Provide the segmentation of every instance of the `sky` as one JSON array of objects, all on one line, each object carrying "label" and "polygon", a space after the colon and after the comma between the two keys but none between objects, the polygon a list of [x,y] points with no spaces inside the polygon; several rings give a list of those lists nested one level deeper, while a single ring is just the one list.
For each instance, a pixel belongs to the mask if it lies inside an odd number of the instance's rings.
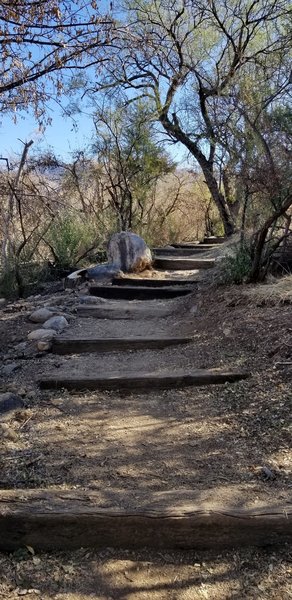
[{"label": "sky", "polygon": [[[22,151],[23,146],[22,142],[33,140],[34,144],[32,148],[32,152],[44,152],[49,150],[62,160],[69,161],[72,154],[75,150],[85,149],[89,146],[94,130],[92,119],[89,114],[84,113],[74,116],[74,120],[69,117],[65,117],[61,106],[52,100],[48,105],[48,113],[52,120],[52,124],[46,127],[45,131],[41,132],[32,110],[31,112],[22,111],[15,114],[17,121],[14,123],[14,115],[8,114],[1,115],[0,122],[0,157],[11,159],[14,155],[19,155]],[[178,162],[185,161],[185,150],[178,143],[174,146],[168,145],[167,149],[174,160]],[[100,13],[107,12],[110,5],[115,9],[115,3],[108,0],[101,0],[99,3]],[[65,107],[68,102],[65,97],[63,101]],[[82,110],[86,110],[85,102]]]},{"label": "sky", "polygon": [[34,142],[34,149],[45,150],[49,148],[53,150],[54,154],[68,160],[71,154],[74,150],[83,148],[88,145],[93,129],[91,119],[84,115],[79,118],[76,129],[71,118],[63,116],[60,108],[51,106],[50,114],[52,118],[52,125],[47,127],[44,133],[40,132],[37,121],[32,113],[20,112],[17,116],[17,124],[13,122],[12,116],[7,115],[1,118],[0,133],[0,155],[3,157],[11,157],[21,151],[22,143],[32,139]]},{"label": "sky", "polygon": [[[64,116],[60,107],[53,103],[49,105],[49,112],[52,119],[52,124],[48,126],[44,132],[40,132],[37,121],[32,113],[28,113],[24,111],[17,114],[17,122],[14,123],[12,115],[2,115],[0,127],[0,157],[11,159],[22,152],[23,142],[34,140],[33,152],[39,151],[43,152],[50,150],[58,157],[65,161],[69,161],[75,150],[85,149],[89,146],[94,129],[91,118],[87,113],[78,115],[74,119]],[[186,153],[179,143],[174,146],[168,145],[167,150],[175,161],[181,163],[186,161]]]}]

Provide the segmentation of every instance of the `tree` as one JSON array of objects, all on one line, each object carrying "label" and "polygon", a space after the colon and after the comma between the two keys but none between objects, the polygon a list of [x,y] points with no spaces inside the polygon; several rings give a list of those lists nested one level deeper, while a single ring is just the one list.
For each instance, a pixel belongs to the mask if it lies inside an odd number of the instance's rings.
[{"label": "tree", "polygon": [[93,148],[98,164],[102,166],[104,176],[104,189],[108,194],[117,216],[118,227],[122,230],[134,229],[143,219],[145,205],[150,193],[158,179],[163,175],[172,171],[176,167],[158,142],[155,136],[154,124],[150,117],[148,104],[140,101],[134,104],[130,104],[125,107],[117,104],[112,108],[107,108],[98,110],[95,117],[96,139],[93,144]]},{"label": "tree", "polygon": [[111,52],[111,68],[104,80],[103,88],[121,87],[131,97],[147,97],[152,101],[155,116],[171,139],[184,145],[200,166],[213,199],[220,213],[226,235],[233,233],[235,226],[228,199],[224,194],[218,175],[217,162],[221,154],[220,141],[213,118],[222,97],[229,95],[248,65],[252,63],[260,66],[267,56],[285,46],[287,42],[287,32],[280,26],[288,13],[288,7],[280,0],[259,0],[252,2],[245,0],[211,0],[207,2],[184,0],[170,2],[166,0],[157,1],[137,0],[126,3],[126,26]]},{"label": "tree", "polygon": [[56,96],[61,94],[63,87],[62,77],[65,71],[81,70],[98,67],[103,57],[103,50],[110,42],[113,22],[109,16],[101,16],[97,10],[96,0],[14,0],[0,0],[0,37],[1,53],[0,82],[0,112],[13,111],[34,106],[36,116],[41,122],[44,117],[44,102],[52,95]]}]

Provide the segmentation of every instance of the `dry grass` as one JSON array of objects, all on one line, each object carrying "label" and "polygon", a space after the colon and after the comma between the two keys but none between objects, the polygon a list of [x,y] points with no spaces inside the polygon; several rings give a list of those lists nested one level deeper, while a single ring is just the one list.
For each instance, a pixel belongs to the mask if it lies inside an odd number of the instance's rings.
[{"label": "dry grass", "polygon": [[244,289],[243,294],[249,298],[252,303],[257,303],[274,305],[283,304],[292,304],[292,275],[282,277],[281,279],[273,279],[264,284],[251,287]]}]

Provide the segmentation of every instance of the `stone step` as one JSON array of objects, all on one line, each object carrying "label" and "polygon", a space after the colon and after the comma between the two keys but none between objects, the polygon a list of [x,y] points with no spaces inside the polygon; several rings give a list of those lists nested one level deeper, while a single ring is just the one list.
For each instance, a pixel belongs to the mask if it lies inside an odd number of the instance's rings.
[{"label": "stone step", "polygon": [[230,382],[230,383],[246,378],[250,375],[246,372],[228,371],[216,369],[206,369],[196,370],[196,369],[185,371],[180,369],[176,371],[172,370],[163,372],[136,373],[132,371],[126,372],[104,372],[100,375],[74,374],[64,373],[57,371],[51,375],[39,378],[39,384],[41,389],[60,389],[65,388],[69,390],[95,390],[99,389],[106,390],[139,390],[151,391],[154,389],[165,389],[180,388],[190,386],[200,386]]},{"label": "stone step", "polygon": [[153,287],[152,289],[150,286],[140,287],[134,285],[122,286],[109,285],[101,286],[90,285],[89,291],[91,295],[114,300],[114,299],[129,300],[148,300],[174,298],[187,295],[193,291],[192,287],[188,286],[183,287],[179,286]]},{"label": "stone step", "polygon": [[56,337],[53,341],[52,351],[57,354],[77,354],[87,352],[101,353],[122,350],[159,349],[174,345],[173,346],[190,343],[193,339],[190,337],[161,337],[147,336],[149,337],[109,338],[91,338]]},{"label": "stone step", "polygon": [[215,264],[215,259],[211,258],[177,258],[171,257],[167,258],[162,257],[160,258],[156,258],[154,262],[154,267],[158,269],[171,271],[182,270],[191,270],[206,269],[213,268]]},{"label": "stone step", "polygon": [[[138,491],[134,497],[127,493],[117,494],[108,489],[94,492],[90,489],[70,490],[24,489],[2,490],[0,506],[0,551],[11,552],[23,547],[31,547],[36,551],[64,550],[69,551],[80,548],[106,548],[110,547],[131,549],[135,548],[217,550],[228,548],[240,549],[244,547],[271,546],[284,545],[292,542],[292,505],[276,499],[273,505],[260,504],[252,508],[244,508],[244,494],[242,500],[242,507],[236,505],[202,500],[196,490],[172,490],[164,492]],[[214,497],[214,491],[206,490],[202,497]]]},{"label": "stone step", "polygon": [[199,280],[189,279],[166,279],[144,278],[118,277],[113,279],[113,285],[124,286],[129,286],[127,285],[142,287],[164,288],[167,287],[188,286],[186,287],[197,285]]}]

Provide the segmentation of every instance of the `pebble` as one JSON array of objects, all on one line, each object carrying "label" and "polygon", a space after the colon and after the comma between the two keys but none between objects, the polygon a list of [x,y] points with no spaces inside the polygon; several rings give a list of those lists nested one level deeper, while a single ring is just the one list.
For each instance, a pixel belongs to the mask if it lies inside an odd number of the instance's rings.
[{"label": "pebble", "polygon": [[109,302],[107,301],[109,300],[102,298],[96,296],[84,295],[79,297],[79,300],[81,304],[97,304]]},{"label": "pebble", "polygon": [[41,352],[47,352],[51,350],[52,346],[52,342],[49,340],[41,340],[37,342],[37,349]]},{"label": "pebble", "polygon": [[17,344],[14,349],[17,352],[24,352],[22,351],[26,350],[27,346],[27,342],[22,342],[18,344]]},{"label": "pebble", "polygon": [[11,441],[17,441],[18,439],[18,433],[7,425],[9,424],[3,423],[1,425],[1,430],[4,438]]},{"label": "pebble", "polygon": [[67,320],[65,317],[61,316],[54,316],[49,319],[43,324],[43,328],[48,330],[52,329],[58,332],[60,332],[64,330],[69,325]]},{"label": "pebble", "polygon": [[22,398],[18,395],[12,392],[5,392],[7,393],[0,394],[0,414],[3,415],[3,414],[11,412],[18,409],[23,408],[23,403]]},{"label": "pebble", "polygon": [[16,370],[21,368],[21,364],[17,363],[13,362],[15,363],[10,363],[2,367],[2,375],[7,376],[9,376],[16,371]]},{"label": "pebble", "polygon": [[56,333],[55,329],[37,329],[28,334],[28,339],[31,340],[35,341],[42,340],[51,340],[56,334]]}]

